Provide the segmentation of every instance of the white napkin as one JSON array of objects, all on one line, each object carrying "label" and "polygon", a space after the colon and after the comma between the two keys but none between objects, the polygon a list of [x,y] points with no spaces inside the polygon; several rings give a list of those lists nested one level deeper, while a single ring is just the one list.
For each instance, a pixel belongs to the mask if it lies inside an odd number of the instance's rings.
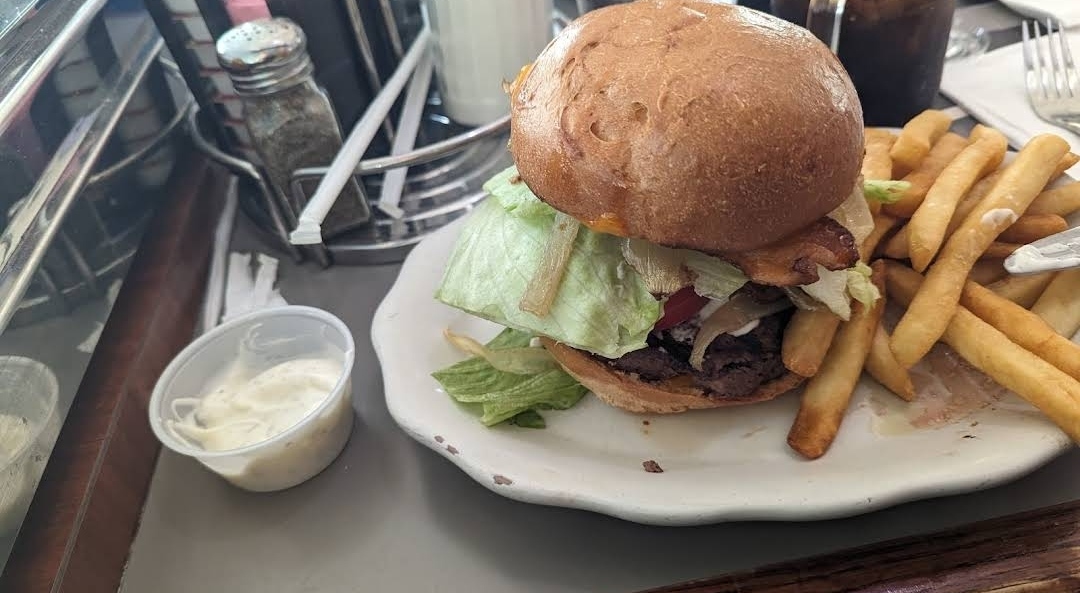
[{"label": "white napkin", "polygon": [[[941,91],[977,120],[1002,132],[1014,147],[1022,146],[1033,136],[1043,133],[1056,134],[1067,140],[1074,152],[1080,151],[1080,137],[1066,130],[1039,119],[1028,102],[1024,80],[1024,69],[1021,44],[1017,43],[980,55],[946,62],[942,78]],[[1069,33],[1069,42],[1072,47],[1080,51],[1080,32]],[[1080,176],[1080,164],[1069,170],[1069,174],[1074,177]]]},{"label": "white napkin", "polygon": [[225,195],[225,205],[214,234],[214,241],[203,312],[202,331],[206,332],[223,322],[257,309],[288,304],[275,286],[278,274],[278,260],[265,254],[230,251],[238,204],[238,178],[231,176]]},{"label": "white napkin", "polygon": [[1044,19],[1050,17],[1057,19],[1066,27],[1080,26],[1080,1],[1076,0],[999,0],[1013,10],[1022,15],[1032,18]]},{"label": "white napkin", "polygon": [[288,304],[274,285],[277,279],[278,259],[261,253],[230,252],[224,290],[224,305],[220,320],[224,322],[258,309],[277,306],[283,306]]}]

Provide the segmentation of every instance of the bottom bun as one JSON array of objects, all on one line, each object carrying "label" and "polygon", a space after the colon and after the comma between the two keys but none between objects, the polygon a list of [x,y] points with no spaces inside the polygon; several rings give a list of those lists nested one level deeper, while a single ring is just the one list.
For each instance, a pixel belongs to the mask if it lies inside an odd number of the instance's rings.
[{"label": "bottom bun", "polygon": [[542,337],[541,343],[568,373],[602,400],[610,405],[635,413],[672,414],[698,409],[707,409],[748,404],[770,400],[796,388],[803,382],[804,378],[789,372],[760,386],[756,391],[742,396],[728,397],[721,394],[707,396],[704,391],[693,385],[688,376],[677,377],[659,382],[643,382],[634,375],[613,369],[579,350]]}]

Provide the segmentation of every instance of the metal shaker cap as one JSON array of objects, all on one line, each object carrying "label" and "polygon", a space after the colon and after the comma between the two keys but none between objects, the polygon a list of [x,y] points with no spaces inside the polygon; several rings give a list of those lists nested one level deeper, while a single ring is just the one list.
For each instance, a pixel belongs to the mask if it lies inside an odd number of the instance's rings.
[{"label": "metal shaker cap", "polygon": [[253,20],[241,24],[227,31],[216,41],[216,51],[219,63],[229,74],[239,94],[263,94],[286,88],[298,83],[311,74],[312,66],[306,51],[306,37],[302,29],[291,19],[277,17]]}]

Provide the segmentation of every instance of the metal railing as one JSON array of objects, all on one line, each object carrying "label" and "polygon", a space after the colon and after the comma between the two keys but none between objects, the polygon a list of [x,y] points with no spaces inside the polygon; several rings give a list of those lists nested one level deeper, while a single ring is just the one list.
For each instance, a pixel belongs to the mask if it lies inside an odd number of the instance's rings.
[{"label": "metal railing", "polygon": [[[54,155],[36,183],[0,236],[0,333],[7,326],[48,248],[59,231],[61,223],[78,194],[92,178],[97,180],[115,173],[116,167],[94,176],[92,171],[133,94],[164,45],[152,22],[147,18],[132,38],[129,51],[112,69],[102,84],[100,99],[96,108],[76,123]],[[0,87],[6,94],[0,96],[0,128],[9,123],[31,96],[47,72],[39,72],[48,63],[50,68],[63,53],[65,37],[58,37],[56,49],[49,45],[43,52],[43,56],[30,67],[21,70],[28,79],[8,84],[11,72],[4,71]],[[90,19],[103,2],[87,1],[75,11],[75,17]],[[64,34],[85,29],[85,24],[66,23],[62,30]],[[78,3],[53,3],[69,8]],[[137,153],[142,158],[151,151],[147,150]],[[137,159],[125,159],[124,164],[134,163]]]},{"label": "metal railing", "polygon": [[0,59],[0,135],[22,113],[29,109],[29,105],[36,91],[61,58],[84,33],[92,20],[106,4],[106,0],[68,0],[47,2],[32,17],[32,21],[9,32],[8,37],[2,40]]}]

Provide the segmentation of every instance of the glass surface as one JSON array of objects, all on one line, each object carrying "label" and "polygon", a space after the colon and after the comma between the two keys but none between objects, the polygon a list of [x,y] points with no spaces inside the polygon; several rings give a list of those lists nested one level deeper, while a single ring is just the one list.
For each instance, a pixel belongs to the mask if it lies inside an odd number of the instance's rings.
[{"label": "glass surface", "polygon": [[[30,282],[8,326],[0,328],[0,381],[16,362],[28,359],[47,376],[55,377],[55,389],[42,387],[42,382],[27,381],[15,397],[0,390],[0,571],[6,563],[56,441],[146,225],[165,192],[174,157],[172,145],[167,142],[139,164],[98,185],[83,189],[58,227],[40,265],[31,268],[16,260],[11,269],[30,271]],[[9,228],[75,121],[94,111],[104,93],[109,73],[134,45],[130,42],[136,27],[144,21],[145,13],[107,8],[91,21],[84,35],[72,44],[36,91],[27,107],[8,121],[0,139],[0,237]],[[140,83],[92,172],[100,171],[150,143],[176,111],[164,73],[155,66]],[[48,403],[49,413],[42,417],[17,402],[29,396]],[[36,27],[35,14],[22,19],[18,27]],[[1,0],[0,18],[11,8]]]},{"label": "glass surface", "polygon": [[[87,367],[101,329],[108,316],[112,305],[110,297],[103,295],[65,314],[56,316],[6,331],[0,337],[0,356],[19,356],[33,360],[47,367],[55,377],[58,385],[56,406],[45,422],[40,423],[28,418],[32,439],[23,445],[31,450],[31,455],[18,458],[0,468],[0,569],[6,561],[39,481],[64,419],[73,401],[77,387]],[[0,402],[0,414],[22,414],[17,410],[7,410],[6,402]],[[12,438],[7,444],[22,443],[21,439]],[[47,393],[39,393],[40,398],[49,397]],[[0,357],[0,372],[4,363]]]},{"label": "glass surface", "polygon": [[33,8],[38,2],[37,0],[4,0],[0,2],[0,47],[3,47],[3,40],[7,33],[12,31],[29,15]]},{"label": "glass surface", "polygon": [[987,51],[990,43],[989,35],[984,28],[970,26],[958,16],[954,16],[950,32],[945,56],[948,60],[979,55]]},{"label": "glass surface", "polygon": [[[913,116],[930,107],[938,91],[955,8],[955,0],[847,0],[839,37],[838,53],[858,92],[862,104],[865,124],[876,126],[901,126]],[[805,25],[810,0],[772,0],[773,14],[796,24]]]}]

